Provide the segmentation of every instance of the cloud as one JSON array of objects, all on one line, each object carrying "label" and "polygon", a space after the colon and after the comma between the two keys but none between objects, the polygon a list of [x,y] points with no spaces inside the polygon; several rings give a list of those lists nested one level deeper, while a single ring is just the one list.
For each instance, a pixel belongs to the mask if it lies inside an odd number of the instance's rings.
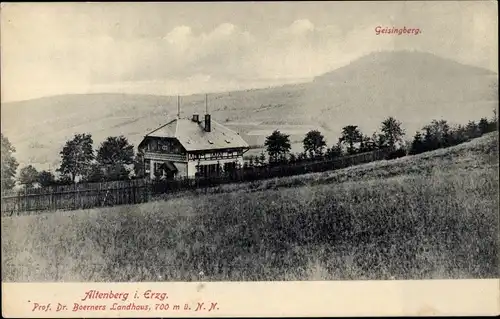
[{"label": "cloud", "polygon": [[293,34],[297,34],[295,35],[306,33],[304,32],[313,31],[314,29],[314,25],[307,19],[298,19],[300,20],[295,20],[287,29]]},{"label": "cloud", "polygon": [[176,27],[165,36],[164,38],[169,44],[176,45],[184,45],[189,42],[189,41],[192,36],[192,32],[190,27],[186,26],[182,25],[184,26],[180,26]]},{"label": "cloud", "polygon": [[[9,5],[2,11],[2,100],[13,100],[54,94],[79,93],[123,87],[133,92],[134,82],[141,91],[146,90],[148,84],[155,86],[154,93],[161,94],[163,85],[165,94],[180,86],[183,91],[207,90],[213,87],[221,88],[245,85],[286,82],[308,79],[346,64],[358,57],[373,51],[397,49],[413,49],[432,52],[467,63],[496,69],[498,46],[495,15],[491,13],[491,6],[450,3],[407,3],[397,10],[393,8],[385,13],[359,15],[355,22],[332,10],[332,19],[316,19],[312,11],[302,16],[300,10],[288,18],[284,13],[275,19],[261,19],[259,24],[241,23],[227,15],[225,20],[206,20],[204,25],[189,16],[180,23],[174,24],[160,14],[148,10],[149,19],[126,10],[120,14],[109,11],[105,14],[97,10],[91,12],[83,6],[48,6],[43,10]],[[376,36],[373,29],[378,25],[386,26],[403,25],[422,28],[422,35],[412,37]],[[130,17],[125,21],[119,20],[124,14]],[[205,15],[198,15],[198,19],[210,19]]]},{"label": "cloud", "polygon": [[255,76],[265,78],[300,79],[314,77],[344,65],[361,55],[388,47],[391,43],[391,39],[374,37],[373,27],[353,28],[348,32],[333,24],[319,27],[314,26],[309,20],[300,19],[294,21],[288,26],[270,34],[257,51],[253,52],[249,58],[254,67]]},{"label": "cloud", "polygon": [[[108,67],[96,68],[95,83],[114,81],[141,81],[163,79],[184,79],[192,75],[202,73],[208,74],[215,73],[220,75],[231,74],[237,71],[237,62],[252,43],[252,36],[231,23],[222,23],[209,32],[202,32],[197,34],[188,26],[183,25],[175,27],[160,38],[137,39],[131,42],[127,40],[115,41],[115,48],[105,52],[109,55],[114,54],[119,55],[111,61]],[[116,70],[109,72],[114,65],[121,66]],[[103,59],[104,64],[108,64],[109,56]],[[103,70],[107,72],[108,78],[101,74]]]}]

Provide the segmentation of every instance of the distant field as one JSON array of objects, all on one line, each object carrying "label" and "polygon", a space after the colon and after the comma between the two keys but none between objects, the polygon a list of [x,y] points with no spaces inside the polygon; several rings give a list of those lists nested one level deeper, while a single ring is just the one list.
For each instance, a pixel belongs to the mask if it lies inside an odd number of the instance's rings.
[{"label": "distant field", "polygon": [[205,280],[323,280],[483,278],[498,277],[498,233],[499,229],[498,202],[498,172],[497,133],[487,135],[462,145],[392,161],[382,161],[336,171],[303,175],[244,184],[224,185],[213,190],[211,194],[185,194],[181,197],[132,206],[65,212],[48,213],[36,216],[2,217],[2,281],[182,281]]}]

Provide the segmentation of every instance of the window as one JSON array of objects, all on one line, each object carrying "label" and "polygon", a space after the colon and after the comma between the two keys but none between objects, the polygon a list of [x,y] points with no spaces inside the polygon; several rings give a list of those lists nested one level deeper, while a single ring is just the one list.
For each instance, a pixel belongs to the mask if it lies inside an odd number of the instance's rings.
[{"label": "window", "polygon": [[212,177],[217,176],[221,174],[221,166],[217,164],[210,164],[208,165],[200,165],[196,168],[198,168],[198,175],[202,177]]},{"label": "window", "polygon": [[153,141],[152,139],[150,146],[151,144],[151,150],[154,151],[158,151],[158,142],[155,138]]}]

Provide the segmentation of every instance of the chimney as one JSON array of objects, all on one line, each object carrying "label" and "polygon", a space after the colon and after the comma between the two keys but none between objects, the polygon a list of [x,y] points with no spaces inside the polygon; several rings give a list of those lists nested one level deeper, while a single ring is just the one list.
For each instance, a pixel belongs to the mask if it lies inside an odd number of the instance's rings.
[{"label": "chimney", "polygon": [[210,114],[205,114],[205,130],[206,132],[210,132],[211,130],[211,118]]},{"label": "chimney", "polygon": [[193,122],[199,123],[199,115],[197,114],[193,114],[192,119]]},{"label": "chimney", "polygon": [[178,94],[177,99],[177,108],[178,106],[177,118],[180,118],[180,97]]}]

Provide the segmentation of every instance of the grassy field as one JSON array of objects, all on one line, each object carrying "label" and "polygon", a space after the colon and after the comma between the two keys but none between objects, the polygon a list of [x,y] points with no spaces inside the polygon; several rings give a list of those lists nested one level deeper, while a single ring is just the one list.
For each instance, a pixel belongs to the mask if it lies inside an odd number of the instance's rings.
[{"label": "grassy field", "polygon": [[491,278],[499,276],[498,241],[499,228],[498,199],[499,179],[498,175],[497,134],[493,133],[455,147],[390,161],[383,161],[337,171],[311,174],[244,184],[224,185],[212,190],[210,194],[180,194],[166,201],[160,200],[140,205],[68,212],[47,213],[35,216],[2,217],[2,281],[153,281],[236,280],[321,280]]}]

